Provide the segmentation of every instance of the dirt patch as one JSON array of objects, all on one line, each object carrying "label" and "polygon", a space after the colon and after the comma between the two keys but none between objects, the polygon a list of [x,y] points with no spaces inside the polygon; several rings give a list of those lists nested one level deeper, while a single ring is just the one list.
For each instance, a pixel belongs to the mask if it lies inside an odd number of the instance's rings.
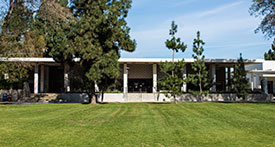
[{"label": "dirt patch", "polygon": [[102,123],[107,121],[105,120],[65,120],[66,123],[83,123],[87,122],[98,123]]},{"label": "dirt patch", "polygon": [[8,108],[8,106],[0,105],[0,108]]},{"label": "dirt patch", "polygon": [[92,120],[89,122],[98,123],[102,123],[107,121],[105,120]]}]

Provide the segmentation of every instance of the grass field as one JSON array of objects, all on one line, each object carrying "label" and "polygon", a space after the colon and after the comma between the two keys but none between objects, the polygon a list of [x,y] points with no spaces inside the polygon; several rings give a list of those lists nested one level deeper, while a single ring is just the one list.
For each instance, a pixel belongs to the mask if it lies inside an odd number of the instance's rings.
[{"label": "grass field", "polygon": [[251,104],[221,103],[182,103],[177,105],[166,103],[162,104],[146,103],[135,103],[131,104],[115,104],[93,105],[69,104],[20,105],[0,105],[0,146],[93,146],[160,146],[158,147],[167,146],[275,146],[275,104]]}]

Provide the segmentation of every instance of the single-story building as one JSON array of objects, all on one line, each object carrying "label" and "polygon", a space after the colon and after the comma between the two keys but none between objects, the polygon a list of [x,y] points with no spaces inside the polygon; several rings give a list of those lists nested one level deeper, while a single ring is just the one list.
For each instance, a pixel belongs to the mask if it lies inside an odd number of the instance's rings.
[{"label": "single-story building", "polygon": [[[266,93],[273,94],[275,94],[275,61],[263,61],[263,62],[256,64],[251,64],[246,66],[246,71],[247,69],[248,73],[247,75],[249,79],[251,84],[250,84],[252,91],[261,90],[261,89],[265,89],[267,90]],[[261,87],[265,85],[261,84],[262,81],[266,81],[267,83],[266,87],[267,88]]]},{"label": "single-story building", "polygon": [[[171,61],[171,59],[141,58],[121,58],[119,60],[121,73],[118,81],[112,90],[116,91],[115,93],[109,92],[105,94],[105,101],[115,102],[148,101],[161,101],[168,100],[158,92],[162,89],[158,86],[158,81],[162,76],[159,66],[159,62]],[[79,74],[76,72],[81,72],[77,66],[72,67],[55,62],[52,58],[1,58],[0,61],[21,62],[27,62],[33,64],[33,69],[30,73],[29,81],[31,92],[35,94],[44,93],[68,93],[73,94],[82,92],[77,78],[74,78]],[[266,61],[262,59],[245,59],[244,61],[248,73],[247,77],[249,78],[251,85],[251,91],[266,92],[263,90],[265,81],[267,82],[267,91],[270,95],[275,93],[275,61]],[[212,93],[230,93],[232,87],[231,80],[234,74],[234,68],[237,63],[237,59],[206,59],[206,65],[209,72],[209,76],[213,79],[213,85],[211,88]],[[186,64],[184,67],[183,77],[186,78],[188,74],[193,72],[191,66],[194,61],[193,59],[185,59]],[[185,83],[182,86],[182,91],[187,92],[192,86]]]}]

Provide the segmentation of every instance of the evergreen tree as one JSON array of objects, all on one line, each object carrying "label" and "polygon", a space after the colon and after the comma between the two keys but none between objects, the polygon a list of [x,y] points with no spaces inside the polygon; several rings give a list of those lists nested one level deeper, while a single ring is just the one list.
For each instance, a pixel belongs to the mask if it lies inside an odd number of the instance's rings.
[{"label": "evergreen tree", "polygon": [[235,67],[235,71],[233,79],[234,88],[236,92],[238,98],[243,98],[241,99],[246,100],[246,98],[248,95],[248,91],[250,86],[249,81],[246,76],[247,74],[245,68],[244,62],[242,56],[242,54],[240,54],[240,59],[239,57],[238,62],[236,66]]},{"label": "evergreen tree", "polygon": [[[37,57],[41,55],[42,49],[45,44],[43,37],[39,36],[36,32],[31,30],[32,19],[34,11],[27,6],[33,6],[35,1],[29,0],[13,0],[15,1],[9,0],[11,1],[7,1],[8,5],[6,10],[1,8],[1,17],[2,21],[0,37],[0,57],[7,59],[11,57]],[[11,88],[16,88],[24,80],[28,77],[28,70],[31,66],[27,63],[17,62],[18,63],[4,61],[6,62],[0,62],[0,86],[8,89]]]},{"label": "evergreen tree", "polygon": [[160,63],[160,69],[163,74],[164,72],[164,77],[159,80],[159,83],[162,88],[166,90],[164,93],[166,97],[171,98],[171,97],[174,98],[174,102],[177,103],[176,96],[181,95],[182,93],[181,87],[182,87],[184,80],[183,81],[183,76],[184,64],[185,66],[184,60],[183,60],[176,62],[174,60],[175,52],[180,52],[178,51],[184,52],[186,49],[187,47],[183,42],[182,43],[180,38],[176,38],[175,35],[177,32],[177,26],[173,20],[172,23],[169,35],[171,35],[172,38],[171,39],[166,41],[166,47],[173,50],[172,62],[164,62]]},{"label": "evergreen tree", "polygon": [[120,57],[120,51],[123,50],[131,52],[135,50],[136,45],[135,41],[131,40],[129,33],[130,29],[131,28],[127,27],[126,18],[129,10],[131,6],[131,0],[72,0],[72,6],[73,4],[72,11],[76,19],[72,26],[71,33],[69,38],[71,43],[69,49],[74,56],[80,58],[80,64],[84,69],[86,78],[90,81],[91,86],[90,87],[89,94],[92,99],[91,102],[94,103],[96,102],[95,95],[95,83],[100,84],[104,83],[107,78],[113,80],[119,78],[119,64],[118,60]]},{"label": "evergreen tree", "polygon": [[38,35],[43,35],[44,40],[45,38],[46,45],[44,49],[44,53],[43,56],[48,57],[53,57],[53,59],[57,62],[62,63],[69,62],[72,60],[73,56],[69,47],[70,45],[69,37],[71,28],[72,27],[71,25],[74,20],[71,12],[68,6],[68,0],[58,0],[60,1],[52,0],[42,0],[42,3],[40,7],[35,16],[35,19],[33,25],[34,30],[35,30],[40,34]]},{"label": "evergreen tree", "polygon": [[169,36],[170,34],[172,38],[169,40],[168,38],[165,43],[167,48],[173,50],[172,61],[174,64],[174,60],[175,52],[180,52],[178,51],[184,52],[186,49],[187,47],[183,42],[182,43],[180,38],[176,38],[175,35],[177,32],[177,27],[178,27],[175,23],[175,21],[172,21],[171,28],[169,31]]},{"label": "evergreen tree", "polygon": [[22,89],[23,87],[23,83],[28,77],[28,66],[25,65],[20,63],[4,62],[0,63],[0,89]]},{"label": "evergreen tree", "polygon": [[[5,58],[16,57],[42,57],[44,52],[44,56],[52,56],[57,60],[64,56],[62,55],[68,52],[58,52],[61,50],[65,51],[68,47],[68,33],[70,29],[70,24],[69,19],[71,16],[70,9],[66,7],[68,4],[68,0],[43,0],[39,1],[35,0],[11,0],[1,4],[0,16],[1,22],[0,45],[0,56]],[[28,77],[28,69],[32,67],[27,63],[20,62],[16,63],[12,62],[0,62],[0,76],[1,84],[7,85],[6,87],[13,87],[8,85],[17,85],[17,83]],[[32,19],[34,15],[36,19]],[[8,76],[8,79],[4,78]]]},{"label": "evergreen tree", "polygon": [[275,38],[272,45],[271,44],[271,49],[266,53],[264,55],[265,60],[275,60]]},{"label": "evergreen tree", "polygon": [[26,4],[24,0],[17,0],[15,1],[11,1],[10,4],[11,5],[9,9],[8,14],[3,18],[4,20],[0,36],[0,53],[2,56],[11,57],[15,57],[24,56],[25,50],[23,43],[25,39],[24,36],[28,33],[32,19],[32,11],[30,10],[25,6]]},{"label": "evergreen tree", "polygon": [[167,62],[161,62],[160,65],[160,70],[163,74],[163,76],[158,82],[163,90],[166,90],[163,92],[167,98],[173,98],[173,100],[176,104],[177,103],[176,96],[179,96],[183,94],[183,92],[181,88],[182,87],[184,82],[183,75],[184,68],[185,64],[184,60],[182,60],[175,62],[176,63],[165,61]]},{"label": "evergreen tree", "polygon": [[209,76],[205,62],[205,57],[203,54],[204,50],[203,46],[205,43],[200,38],[200,33],[198,30],[197,34],[197,38],[195,40],[194,38],[193,46],[193,50],[194,54],[192,56],[194,59],[194,63],[191,64],[193,71],[194,69],[195,74],[189,74],[187,78],[187,81],[195,86],[199,87],[199,91],[189,91],[192,93],[198,96],[199,96],[199,101],[203,100],[202,99],[203,94],[207,94],[209,91],[210,80]]}]

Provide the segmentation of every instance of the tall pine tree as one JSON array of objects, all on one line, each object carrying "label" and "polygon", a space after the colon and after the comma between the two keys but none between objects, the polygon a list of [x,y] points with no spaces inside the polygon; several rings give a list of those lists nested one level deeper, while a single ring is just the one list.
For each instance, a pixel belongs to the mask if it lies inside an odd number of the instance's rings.
[{"label": "tall pine tree", "polygon": [[170,98],[172,97],[175,103],[177,103],[176,96],[181,95],[182,93],[181,87],[182,87],[184,80],[183,81],[183,76],[184,64],[185,66],[184,60],[179,61],[175,62],[174,55],[175,57],[175,52],[177,52],[181,51],[183,53],[186,49],[187,47],[183,42],[182,43],[180,38],[176,38],[175,35],[177,32],[177,26],[173,20],[171,26],[171,27],[169,35],[171,35],[172,38],[171,39],[166,41],[165,43],[167,48],[172,50],[173,52],[172,58],[172,62],[168,62],[168,61],[160,63],[160,68],[161,72],[165,75],[159,81],[160,86],[164,89],[167,90],[163,93],[167,96],[166,97]]},{"label": "tall pine tree", "polygon": [[250,87],[249,81],[246,76],[247,74],[245,68],[244,62],[242,56],[242,54],[240,54],[240,59],[239,57],[238,62],[236,66],[235,67],[235,72],[233,78],[233,80],[234,88],[238,98],[242,98],[243,100],[244,101],[245,101],[247,96],[248,96],[249,87]]},{"label": "tall pine tree", "polygon": [[187,81],[195,86],[199,88],[199,91],[189,91],[192,93],[198,96],[199,96],[199,101],[203,100],[202,99],[203,94],[207,94],[209,91],[210,80],[207,68],[205,62],[205,57],[203,54],[204,50],[203,46],[205,43],[200,38],[200,33],[198,30],[197,34],[197,38],[195,40],[194,38],[193,46],[193,50],[194,54],[192,56],[194,59],[194,63],[191,64],[192,68],[195,73],[193,74],[189,74],[187,78]]},{"label": "tall pine tree", "polygon": [[46,44],[43,56],[46,57],[53,57],[53,59],[57,62],[62,63],[71,62],[73,55],[72,55],[69,47],[70,45],[69,37],[71,29],[74,18],[68,6],[68,0],[58,0],[60,1],[52,0],[41,0],[42,3],[41,3],[40,7],[36,13],[33,25],[33,29],[37,31],[40,35],[42,35],[45,40]]},{"label": "tall pine tree", "polygon": [[90,81],[91,86],[90,87],[89,94],[92,99],[90,103],[96,103],[95,94],[95,83],[105,85],[107,85],[103,83],[106,81],[113,81],[119,77],[119,64],[118,60],[120,57],[120,51],[123,50],[131,52],[135,50],[136,46],[135,41],[131,40],[129,33],[130,29],[127,25],[126,19],[128,11],[131,7],[131,0],[72,0],[72,10],[76,19],[72,26],[70,37],[71,44],[69,49],[74,56],[80,58],[80,64],[84,69],[86,78]]},{"label": "tall pine tree", "polygon": [[[31,25],[33,21],[33,15],[34,11],[30,8],[36,3],[32,0],[11,0],[7,2],[7,10],[1,9],[1,19],[2,25],[1,23],[0,44],[0,57],[3,57],[7,59],[11,57],[38,57],[42,55],[42,49],[45,44],[43,37],[38,35],[35,31],[31,30]],[[28,76],[28,69],[30,66],[29,64],[21,62],[13,63],[15,62],[10,62],[4,61],[6,62],[0,62],[0,86],[7,88],[18,88],[20,84],[22,87],[22,83]]]}]

